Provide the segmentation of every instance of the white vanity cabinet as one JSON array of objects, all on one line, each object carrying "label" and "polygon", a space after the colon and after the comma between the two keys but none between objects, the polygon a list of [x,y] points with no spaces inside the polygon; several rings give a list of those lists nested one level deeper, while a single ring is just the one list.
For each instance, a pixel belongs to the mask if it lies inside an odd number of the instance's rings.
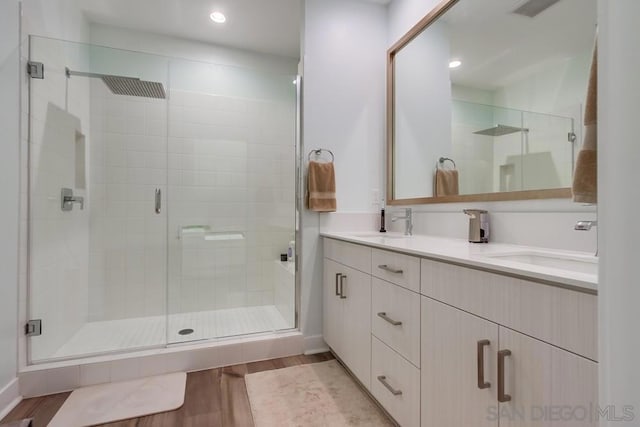
[{"label": "white vanity cabinet", "polygon": [[[371,361],[371,276],[367,273],[328,258],[324,258],[323,312],[323,319],[324,339],[332,349],[349,368],[362,384],[370,389]],[[360,248],[356,248],[352,253],[361,254]],[[366,262],[364,265],[355,263],[360,267],[366,268]],[[363,248],[370,253],[371,249]],[[349,258],[345,258],[345,262],[349,262]],[[336,241],[340,246],[345,245]]]},{"label": "white vanity cabinet", "polygon": [[541,426],[586,427],[597,426],[594,410],[597,404],[597,363],[518,332],[426,297],[422,297],[422,377],[421,381],[422,399],[422,427],[494,426],[509,427]]},{"label": "white vanity cabinet", "polygon": [[563,284],[534,282],[521,276],[507,275],[379,248],[325,237],[323,308],[325,341],[385,409],[402,426],[443,427],[597,427],[597,296],[587,291],[563,288]]}]

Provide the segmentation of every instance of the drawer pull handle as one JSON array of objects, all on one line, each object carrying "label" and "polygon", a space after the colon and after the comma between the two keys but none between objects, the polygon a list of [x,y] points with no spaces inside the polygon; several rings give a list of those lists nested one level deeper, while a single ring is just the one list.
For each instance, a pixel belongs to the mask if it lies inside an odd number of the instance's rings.
[{"label": "drawer pull handle", "polygon": [[397,269],[389,266],[385,264],[381,265],[378,265],[378,268],[395,274],[403,274],[403,270],[401,269]]},{"label": "drawer pull handle", "polygon": [[335,294],[336,296],[340,296],[339,286],[339,282],[341,275],[341,273],[336,273],[335,278]]},{"label": "drawer pull handle", "polygon": [[386,380],[386,376],[378,376],[377,378],[379,382],[380,382],[395,396],[402,395],[402,391],[394,389]]},{"label": "drawer pull handle", "polygon": [[401,323],[403,322],[394,320],[387,316],[388,315],[384,312],[381,312],[377,313],[377,316],[383,319],[389,323],[395,326],[399,326],[403,324]]},{"label": "drawer pull handle", "polygon": [[490,340],[481,340],[477,342],[477,373],[478,389],[485,389],[490,388],[490,383],[485,381],[484,368],[484,347],[490,345]]},{"label": "drawer pull handle", "polygon": [[346,299],[347,297],[345,294],[345,286],[344,279],[348,278],[347,277],[346,275],[342,275],[341,273],[340,280],[340,298],[342,299]]},{"label": "drawer pull handle", "polygon": [[509,350],[499,350],[498,353],[498,402],[506,402],[511,401],[511,396],[505,393],[505,358],[513,353]]}]

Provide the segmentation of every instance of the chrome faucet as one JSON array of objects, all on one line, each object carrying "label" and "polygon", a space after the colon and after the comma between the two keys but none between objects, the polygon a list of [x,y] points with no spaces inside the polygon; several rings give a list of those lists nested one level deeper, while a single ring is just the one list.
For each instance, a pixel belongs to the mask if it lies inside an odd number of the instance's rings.
[{"label": "chrome faucet", "polygon": [[62,188],[61,193],[61,207],[62,211],[71,211],[73,208],[73,204],[76,203],[80,205],[80,209],[83,210],[84,208],[84,197],[78,196],[73,196],[73,190],[68,188]]},{"label": "chrome faucet", "polygon": [[410,208],[405,208],[405,216],[395,216],[391,218],[391,222],[395,222],[400,219],[404,219],[405,221],[405,233],[403,233],[407,236],[411,236],[413,227],[412,220],[412,209]]},{"label": "chrome faucet", "polygon": [[[590,228],[597,226],[597,220],[581,220],[576,223],[574,227],[574,230],[581,231],[588,231],[592,229]],[[595,256],[597,257],[599,253],[599,246],[597,240],[596,243],[596,249]]]},{"label": "chrome faucet", "polygon": [[589,231],[592,227],[597,226],[597,221],[595,220],[583,220],[577,222],[574,227],[574,230],[583,231]]}]

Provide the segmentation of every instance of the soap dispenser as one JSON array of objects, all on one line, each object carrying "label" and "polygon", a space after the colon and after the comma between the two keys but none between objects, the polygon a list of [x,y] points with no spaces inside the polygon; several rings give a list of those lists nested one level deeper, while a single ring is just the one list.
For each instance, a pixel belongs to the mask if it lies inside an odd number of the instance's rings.
[{"label": "soap dispenser", "polygon": [[469,216],[469,232],[468,241],[472,243],[488,243],[489,237],[489,215],[486,210],[472,209],[466,209],[462,211]]}]

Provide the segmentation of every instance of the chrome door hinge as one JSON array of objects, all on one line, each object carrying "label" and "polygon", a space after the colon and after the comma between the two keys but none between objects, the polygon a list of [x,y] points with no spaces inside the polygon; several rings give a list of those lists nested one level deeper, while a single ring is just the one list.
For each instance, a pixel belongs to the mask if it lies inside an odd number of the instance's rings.
[{"label": "chrome door hinge", "polygon": [[573,132],[569,132],[568,135],[568,140],[570,143],[574,143],[576,141],[577,137],[577,135]]},{"label": "chrome door hinge", "polygon": [[41,335],[42,331],[42,321],[41,319],[38,319],[34,320],[30,320],[26,323],[25,328],[25,335],[28,337],[33,336],[37,336]]},{"label": "chrome door hinge", "polygon": [[31,78],[40,79],[44,79],[44,64],[40,62],[30,61],[27,64],[27,71]]}]

